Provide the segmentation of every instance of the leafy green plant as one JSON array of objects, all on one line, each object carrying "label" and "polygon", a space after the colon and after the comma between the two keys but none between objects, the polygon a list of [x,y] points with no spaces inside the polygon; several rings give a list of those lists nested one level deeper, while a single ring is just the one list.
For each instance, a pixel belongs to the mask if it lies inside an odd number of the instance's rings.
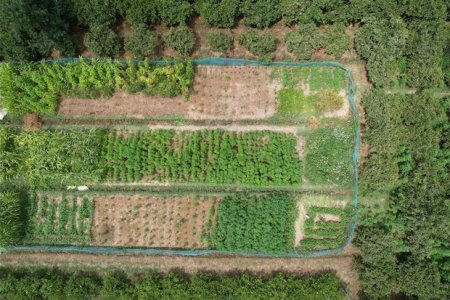
[{"label": "leafy green plant", "polygon": [[350,36],[346,35],[345,30],[345,25],[341,23],[337,23],[332,25],[328,25],[323,28],[324,32],[319,38],[320,40],[320,46],[325,49],[326,53],[334,56],[339,59],[344,53],[345,51],[350,50],[351,46],[351,42],[352,40]]},{"label": "leafy green plant", "polygon": [[30,210],[28,223],[30,224],[27,229],[25,241],[32,244],[86,244],[90,242],[92,238],[91,229],[93,223],[94,211],[94,202],[92,198],[84,197],[79,203],[76,197],[56,194],[33,194],[30,205],[39,209],[37,210]]},{"label": "leafy green plant", "polygon": [[212,229],[210,240],[218,249],[232,251],[257,252],[288,252],[293,250],[295,234],[294,233],[294,225],[297,215],[296,199],[286,194],[268,194],[266,195],[238,195],[228,196],[221,200],[217,209],[217,219]]},{"label": "leafy green plant", "polygon": [[84,36],[84,44],[91,50],[95,53],[97,57],[114,57],[118,55],[120,50],[120,40],[118,35],[112,30],[105,26],[95,26]]},{"label": "leafy green plant", "polygon": [[200,0],[195,3],[197,10],[203,18],[208,25],[221,28],[230,28],[234,27],[236,18],[239,12],[240,0]]},{"label": "leafy green plant", "polygon": [[109,97],[118,89],[124,89],[132,93],[142,91],[147,94],[171,97],[181,95],[188,98],[194,75],[194,69],[191,61],[181,61],[163,66],[152,65],[147,62],[137,65],[132,62],[126,63],[120,63],[106,59],[82,60],[61,64],[55,63],[25,64],[0,64],[0,88],[2,92],[1,104],[13,115],[21,115],[35,112],[39,113],[52,114],[56,113],[57,101],[61,95],[85,98]]},{"label": "leafy green plant", "polygon": [[163,23],[168,26],[184,25],[188,24],[194,12],[194,8],[192,4],[185,0],[156,0],[156,4],[158,11],[159,16]]},{"label": "leafy green plant", "polygon": [[23,237],[23,226],[21,216],[21,202],[18,194],[10,192],[1,192],[0,195],[0,248],[3,248],[15,245],[21,241]]},{"label": "leafy green plant", "polygon": [[281,17],[281,13],[279,7],[279,0],[243,0],[241,6],[241,12],[244,17],[244,21],[245,25],[258,28],[264,28],[268,27],[277,21]]},{"label": "leafy green plant", "polygon": [[316,26],[313,24],[299,24],[296,30],[291,32],[286,33],[285,38],[285,43],[288,51],[293,52],[298,60],[309,60],[314,52],[318,44],[318,39],[316,30]]},{"label": "leafy green plant", "polygon": [[182,55],[187,56],[191,54],[194,48],[196,42],[196,38],[194,33],[190,28],[183,26],[178,27],[173,27],[167,32],[163,36],[163,40],[166,46],[174,49]]},{"label": "leafy green plant", "polygon": [[135,58],[142,59],[150,55],[154,54],[156,50],[158,45],[158,41],[156,33],[147,28],[147,26],[143,24],[138,24],[133,26],[131,34],[125,36],[124,47],[125,50],[131,52]]},{"label": "leafy green plant", "polygon": [[329,127],[322,127],[312,132],[307,136],[306,147],[307,148],[305,161],[306,163],[306,175],[312,184],[331,185],[335,185],[347,187],[353,183],[353,170],[351,162],[353,143],[353,131],[349,123],[344,125]]},{"label": "leafy green plant", "polygon": [[244,133],[238,133],[216,130],[188,131],[176,132],[172,130],[156,130],[149,133],[134,134],[130,133],[127,138],[113,133],[107,140],[105,156],[109,178],[115,181],[132,181],[139,180],[144,173],[148,179],[153,180],[175,182],[204,182],[214,184],[284,185],[295,185],[300,184],[302,171],[296,148],[296,139],[292,135],[263,131]]},{"label": "leafy green plant", "polygon": [[319,91],[316,96],[315,106],[317,111],[321,114],[322,113],[335,111],[341,108],[343,104],[344,100],[337,94],[335,90],[331,89],[325,89]]},{"label": "leafy green plant", "polygon": [[239,35],[238,40],[239,44],[243,46],[249,50],[252,54],[258,56],[264,60],[271,60],[270,54],[276,50],[277,40],[274,35],[270,32],[265,32],[259,33],[254,30],[249,30]]},{"label": "leafy green plant", "polygon": [[226,34],[222,32],[212,32],[207,35],[208,42],[212,50],[225,53],[233,48],[233,42],[231,38]]}]

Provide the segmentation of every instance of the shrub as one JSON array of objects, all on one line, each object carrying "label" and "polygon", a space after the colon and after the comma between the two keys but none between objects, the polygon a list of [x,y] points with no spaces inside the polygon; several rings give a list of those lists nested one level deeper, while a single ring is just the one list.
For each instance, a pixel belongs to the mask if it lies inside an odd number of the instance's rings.
[{"label": "shrub", "polygon": [[79,22],[83,25],[91,27],[104,26],[109,26],[114,24],[116,20],[116,6],[113,0],[72,0],[73,7],[73,11]]},{"label": "shrub", "polygon": [[346,298],[342,284],[337,276],[331,272],[307,276],[300,276],[287,273],[281,273],[264,276],[247,273],[220,274],[212,273],[199,273],[192,275],[171,272],[164,274],[153,272],[147,272],[123,275],[117,272],[113,274],[90,274],[72,273],[62,269],[29,268],[25,269],[4,268],[0,270],[0,290],[5,299],[29,299],[31,294],[37,299],[58,299],[66,297],[68,299],[230,299],[266,299],[269,294],[274,299],[286,299],[288,294],[290,299],[329,299],[342,300]]},{"label": "shrub", "polygon": [[1,1],[0,18],[0,59],[13,60],[34,60],[46,57],[51,53],[52,49],[62,44],[66,38],[68,26],[68,21],[65,17],[64,13],[66,4],[62,1],[37,1],[39,0],[27,1],[10,0],[6,1]]},{"label": "shrub", "polygon": [[156,0],[132,0],[134,1],[129,1],[129,5],[125,8],[125,12],[127,20],[134,26],[141,24],[146,24],[150,25],[154,23],[158,18],[158,13],[156,4]]},{"label": "shrub", "polygon": [[125,36],[124,46],[125,50],[131,52],[133,56],[139,59],[142,59],[147,56],[154,54],[158,45],[158,40],[156,34],[149,29],[147,27],[145,24],[139,24],[132,27],[132,31],[130,35]]},{"label": "shrub", "polygon": [[16,244],[20,242],[22,238],[22,230],[23,230],[21,222],[21,209],[20,200],[18,194],[10,192],[1,192],[0,195],[0,248],[8,247]]},{"label": "shrub", "polygon": [[283,20],[286,25],[291,25],[295,23],[304,24],[313,23],[311,22],[318,23],[323,20],[324,16],[322,9],[325,5],[323,1],[307,0],[281,0],[280,7],[281,12]]},{"label": "shrub", "polygon": [[237,15],[239,10],[240,0],[200,0],[196,2],[197,9],[200,14],[208,25],[221,28],[230,28],[234,26]]},{"label": "shrub", "polygon": [[264,59],[270,59],[270,54],[276,50],[277,42],[276,38],[271,32],[267,32],[259,33],[254,30],[249,30],[239,35],[238,40],[239,44],[243,46],[249,50],[252,54],[260,57]]},{"label": "shrub", "polygon": [[91,50],[99,57],[113,57],[118,55],[120,50],[120,40],[118,35],[112,30],[104,26],[96,26],[91,28],[91,32],[87,33],[84,39],[84,44]]},{"label": "shrub", "polygon": [[193,6],[188,1],[184,0],[156,0],[159,16],[164,24],[168,26],[184,25],[188,24],[194,12]]},{"label": "shrub", "polygon": [[341,108],[343,104],[343,100],[334,89],[326,89],[324,90],[320,90],[317,95],[317,99],[315,103],[316,110],[321,114],[321,113],[330,112],[337,110]]},{"label": "shrub", "polygon": [[207,38],[210,46],[213,51],[223,52],[224,53],[232,49],[233,47],[233,42],[231,38],[229,36],[224,33],[220,32],[213,32],[208,34]]},{"label": "shrub", "polygon": [[280,19],[281,15],[279,4],[280,0],[244,0],[241,5],[241,12],[244,17],[244,21],[245,25],[258,28],[264,28],[268,27]]},{"label": "shrub", "polygon": [[357,33],[355,39],[355,43],[356,49],[360,56],[368,60],[367,67],[369,79],[377,86],[389,86],[393,81],[397,80],[400,72],[398,61],[404,54],[404,50],[407,42],[408,32],[405,22],[401,18],[379,19],[368,18]]},{"label": "shrub", "polygon": [[191,29],[185,26],[181,26],[179,27],[173,27],[167,32],[163,36],[163,40],[166,46],[174,49],[182,55],[186,56],[190,55],[193,51],[196,41],[195,35]]},{"label": "shrub", "polygon": [[314,24],[310,24],[300,25],[300,23],[295,31],[286,33],[285,38],[285,43],[288,51],[293,52],[299,60],[309,60],[318,44],[318,40],[316,31],[316,27]]},{"label": "shrub", "polygon": [[345,34],[345,25],[341,23],[337,23],[333,25],[328,25],[324,27],[325,31],[320,38],[320,46],[325,49],[326,54],[334,55],[336,58],[340,58],[345,52],[351,48],[351,37]]}]

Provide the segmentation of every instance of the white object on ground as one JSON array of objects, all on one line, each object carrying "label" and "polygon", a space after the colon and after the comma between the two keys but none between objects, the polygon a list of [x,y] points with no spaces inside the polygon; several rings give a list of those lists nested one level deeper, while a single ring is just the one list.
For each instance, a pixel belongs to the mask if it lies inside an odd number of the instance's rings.
[{"label": "white object on ground", "polygon": [[79,191],[87,191],[89,188],[86,186],[78,186],[77,189]]},{"label": "white object on ground", "polygon": [[7,110],[4,108],[0,108],[0,120],[4,120],[3,119],[7,114]]}]

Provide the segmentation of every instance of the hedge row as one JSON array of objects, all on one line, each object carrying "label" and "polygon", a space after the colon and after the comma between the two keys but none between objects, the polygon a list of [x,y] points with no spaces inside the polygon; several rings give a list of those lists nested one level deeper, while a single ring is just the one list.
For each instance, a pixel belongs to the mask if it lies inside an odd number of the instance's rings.
[{"label": "hedge row", "polygon": [[0,273],[0,294],[7,299],[29,299],[30,297],[40,299],[164,299],[266,299],[269,295],[275,299],[346,299],[342,283],[334,274],[330,273],[306,277],[300,277],[280,273],[269,276],[251,275],[246,273],[223,275],[212,273],[199,273],[195,275],[189,275],[181,273],[168,273],[164,275],[156,272],[137,273],[130,275],[117,271],[110,271],[104,274],[80,272],[73,273],[57,269],[19,269],[1,268]]}]

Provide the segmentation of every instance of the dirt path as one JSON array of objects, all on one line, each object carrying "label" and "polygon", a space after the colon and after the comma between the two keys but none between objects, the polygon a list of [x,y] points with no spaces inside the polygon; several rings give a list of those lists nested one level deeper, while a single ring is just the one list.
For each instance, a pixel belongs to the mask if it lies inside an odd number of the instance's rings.
[{"label": "dirt path", "polygon": [[270,273],[278,271],[307,274],[328,271],[334,271],[347,287],[346,289],[349,299],[356,299],[359,288],[359,278],[353,264],[353,259],[350,253],[335,257],[301,259],[293,258],[262,258],[240,257],[197,257],[128,255],[101,255],[54,253],[24,253],[8,253],[0,255],[0,266],[52,266],[68,268],[102,270],[114,268],[119,268],[131,271],[137,271],[147,269],[154,269],[165,272],[176,269],[189,273],[195,273],[201,271],[212,271],[222,273],[237,271],[246,271],[258,273]]},{"label": "dirt path", "polygon": [[299,200],[297,203],[298,212],[298,216],[295,222],[295,241],[294,245],[295,247],[299,246],[299,245],[301,241],[304,237],[303,229],[303,225],[305,221],[307,216],[305,207]]},{"label": "dirt path", "polygon": [[178,131],[193,131],[204,130],[206,129],[211,130],[218,129],[226,131],[246,132],[253,131],[268,131],[286,133],[295,135],[298,131],[298,127],[292,126],[285,126],[263,125],[245,125],[232,124],[228,125],[183,125],[179,126],[171,125],[148,125],[148,128],[151,130],[161,129],[168,130],[172,129]]}]

